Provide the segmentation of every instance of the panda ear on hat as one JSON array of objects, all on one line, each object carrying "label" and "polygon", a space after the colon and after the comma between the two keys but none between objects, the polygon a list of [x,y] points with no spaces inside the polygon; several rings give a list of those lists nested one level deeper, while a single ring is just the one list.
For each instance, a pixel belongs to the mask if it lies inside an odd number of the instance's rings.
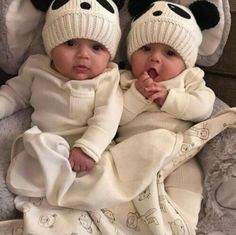
[{"label": "panda ear on hat", "polygon": [[118,10],[121,10],[124,5],[125,0],[113,0],[113,1],[117,6]]},{"label": "panda ear on hat", "polygon": [[203,39],[202,43],[199,49],[199,52],[197,62],[200,65],[208,67],[215,65],[219,60],[222,54],[229,35],[231,24],[231,17],[229,4],[228,0],[224,0],[220,1],[210,0],[206,1],[200,0],[202,1],[193,1],[189,6],[195,17],[202,31]]},{"label": "panda ear on hat", "polygon": [[[31,0],[31,1],[35,8],[43,12],[46,12],[50,6],[51,4],[54,0]],[[119,11],[123,6],[125,1],[125,0],[113,0],[113,1],[116,5]],[[105,1],[107,0],[103,0]]]},{"label": "panda ear on hat", "polygon": [[211,0],[206,1],[202,0],[189,0],[187,4],[185,0],[176,0],[180,5],[184,5],[187,7],[189,7],[196,19],[202,31],[203,39],[199,50],[197,62],[200,65],[208,67],[215,65],[219,60],[222,54],[229,35],[231,24],[231,17],[229,1],[227,0],[217,0],[219,1]]},{"label": "panda ear on hat", "polygon": [[208,1],[196,1],[189,5],[189,8],[193,14],[199,26],[202,31],[205,30],[212,28],[213,28],[219,23],[220,19],[220,15],[218,10],[216,6],[212,3]]},{"label": "panda ear on hat", "polygon": [[151,3],[155,2],[155,0],[147,0],[143,1],[137,0],[129,0],[128,3],[128,11],[131,17],[133,18],[138,15],[140,15],[149,7]]},{"label": "panda ear on hat", "polygon": [[46,12],[53,1],[54,0],[31,0],[31,2],[35,8],[43,12]]}]

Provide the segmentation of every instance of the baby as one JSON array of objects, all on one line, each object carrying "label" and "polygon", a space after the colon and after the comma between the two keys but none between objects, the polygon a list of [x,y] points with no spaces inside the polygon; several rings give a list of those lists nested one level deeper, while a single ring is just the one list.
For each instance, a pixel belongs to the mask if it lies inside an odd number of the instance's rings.
[{"label": "baby", "polygon": [[[213,91],[207,87],[203,78],[205,73],[199,68],[195,66],[199,47],[202,40],[202,33],[191,12],[186,8],[182,6],[168,2],[158,1],[151,5],[142,15],[138,15],[133,21],[131,27],[127,40],[127,52],[131,67],[131,71],[127,70],[121,73],[121,85],[124,95],[124,108],[118,133],[117,142],[121,142],[135,135],[153,130],[164,129],[177,133],[182,133],[191,127],[194,123],[202,121],[210,117],[212,112],[215,99],[215,95]],[[201,170],[196,160],[192,158],[169,175],[165,181],[165,189],[181,210],[194,227],[196,226],[202,197],[202,181]],[[166,137],[161,136],[156,140],[157,144]],[[169,142],[167,139],[162,148],[166,149]],[[160,153],[156,152],[156,159],[160,158]],[[142,148],[147,148],[141,144],[137,152]],[[195,206],[188,207],[190,204]]]},{"label": "baby", "polygon": [[[41,150],[40,156],[52,157],[52,153],[47,154],[48,146],[41,147],[42,143],[52,144],[60,147],[62,141],[66,142],[66,147],[69,152],[69,163],[75,172],[81,172],[91,170],[99,159],[116,134],[123,108],[123,99],[119,84],[120,75],[117,65],[111,61],[115,56],[121,35],[117,6],[111,0],[104,5],[97,1],[84,2],[84,1],[72,0],[68,1],[54,1],[47,12],[45,24],[43,28],[42,35],[47,55],[31,55],[20,70],[18,76],[11,79],[0,89],[0,118],[10,115],[20,109],[32,106],[34,110],[32,114],[32,128],[24,132],[23,139],[19,139],[26,149],[22,152],[15,144],[12,158],[16,157],[18,163],[24,165],[23,172],[16,167],[13,175],[18,175],[17,180],[19,184],[31,167],[27,168],[27,155],[35,156],[36,153],[32,153],[27,146],[31,145]],[[40,141],[35,143],[35,137],[40,135]],[[13,169],[11,165],[9,173]]]}]

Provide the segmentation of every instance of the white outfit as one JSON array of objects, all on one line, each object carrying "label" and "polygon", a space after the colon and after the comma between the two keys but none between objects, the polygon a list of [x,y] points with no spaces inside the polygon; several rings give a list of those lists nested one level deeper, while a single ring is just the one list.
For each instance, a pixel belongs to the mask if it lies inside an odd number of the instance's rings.
[{"label": "white outfit", "polygon": [[[214,92],[210,88],[206,87],[203,78],[204,72],[199,68],[195,67],[186,70],[176,77],[166,81],[160,82],[166,86],[169,91],[167,98],[162,107],[153,102],[149,101],[137,91],[134,83],[136,80],[130,71],[123,71],[121,74],[121,79],[120,83],[124,93],[124,110],[122,115],[121,122],[118,132],[117,142],[122,141],[131,136],[147,131],[158,129],[166,129],[176,133],[183,132],[192,126],[194,121],[202,121],[208,118],[211,114],[215,98]],[[202,173],[196,159],[192,158],[187,162],[181,165],[171,174],[167,178],[165,182],[165,190],[172,199],[179,207],[192,227],[195,228],[198,221],[198,215],[202,198]],[[165,142],[163,147],[165,150]],[[137,152],[142,146],[142,142],[141,145]],[[158,152],[155,154],[158,156]]]},{"label": "white outfit", "polygon": [[36,55],[30,57],[22,67],[18,76],[7,81],[7,86],[3,86],[0,92],[0,118],[9,115],[18,110],[31,105],[34,109],[32,116],[32,126],[36,126],[43,132],[49,132],[65,137],[73,147],[79,147],[92,158],[97,162],[106,148],[111,142],[116,133],[123,107],[123,100],[122,93],[119,87],[119,72],[116,64],[111,63],[104,73],[92,79],[86,80],[70,80],[53,70],[50,65],[51,61],[47,56],[41,55]]},{"label": "white outfit", "polygon": [[136,134],[151,130],[160,129],[166,129],[175,132],[175,133],[182,132],[192,126],[194,122],[202,121],[208,118],[212,112],[215,99],[214,93],[210,88],[206,87],[205,82],[203,79],[204,73],[200,68],[196,67],[187,69],[175,78],[160,82],[169,89],[169,93],[163,106],[161,107],[155,103],[148,100],[137,91],[134,83],[136,79],[132,75],[130,71],[123,71],[121,74],[121,87],[124,93],[124,108],[118,132],[118,137],[116,141],[119,142],[127,138]]},{"label": "white outfit", "polygon": [[[194,217],[186,201],[182,206],[180,197],[187,199],[178,193],[175,189],[170,187],[174,184],[169,181],[165,184],[164,179],[177,167],[195,155],[205,143],[228,126],[235,125],[236,110],[232,109],[218,115],[217,117],[195,125],[186,131],[177,134],[172,131],[161,129],[143,132],[126,139],[106,150],[96,165],[89,173],[76,175],[72,170],[68,161],[69,146],[65,139],[55,133],[43,132],[35,126],[24,133],[23,137],[25,150],[22,146],[22,138],[18,139],[15,143],[12,153],[14,157],[11,162],[7,177],[8,186],[15,193],[26,197],[18,196],[15,201],[16,207],[24,213],[24,234],[46,234],[51,235],[60,233],[67,234],[77,233],[86,234],[105,234],[145,235],[158,234],[163,235],[180,234],[191,235],[195,234],[193,223]],[[174,194],[180,201],[176,201],[171,198]],[[199,196],[192,193],[192,198]],[[202,136],[201,133],[208,133]],[[1,226],[8,226],[7,223]]]},{"label": "white outfit", "polygon": [[[95,202],[95,205],[99,205],[103,208],[99,210],[94,209],[83,211],[79,210],[76,204],[69,206],[67,203],[67,208],[60,207],[55,206],[48,202],[47,198],[38,198],[41,196],[35,192],[34,198],[24,197],[20,196],[16,197],[15,204],[18,209],[24,213],[24,220],[4,221],[0,222],[0,230],[8,234],[31,234],[40,235],[42,234],[53,235],[61,233],[66,234],[82,234],[105,235],[109,234],[124,235],[151,235],[155,234],[166,235],[194,235],[196,234],[193,224],[194,214],[190,213],[191,209],[199,206],[189,201],[189,192],[187,195],[178,192],[179,188],[170,188],[172,182],[163,182],[165,172],[176,164],[182,164],[184,160],[190,158],[196,154],[202,146],[215,136],[228,127],[236,127],[236,108],[231,108],[223,111],[212,118],[203,122],[198,123],[183,133],[178,135],[167,135],[168,131],[161,132],[161,129],[155,131],[151,131],[136,135],[114,146],[110,156],[108,150],[106,156],[101,158],[98,164],[90,174],[86,174],[84,180],[80,181],[83,177],[74,179],[68,178],[65,172],[67,159],[52,155],[52,159],[47,156],[39,160],[43,169],[49,168],[48,172],[44,172],[47,180],[52,180],[56,177],[56,182],[55,186],[63,190],[67,188],[69,182],[78,180],[78,187],[74,194],[75,201],[81,199],[79,192],[84,192],[84,197],[88,199],[91,207],[91,202]],[[155,153],[164,158],[172,154],[172,161],[165,167],[156,175],[156,170],[161,163],[158,158],[152,159]],[[32,190],[36,189],[40,180],[40,175],[34,174],[34,168],[31,173],[30,177],[35,179],[35,188],[31,188]],[[118,194],[117,198],[127,202],[117,204],[111,207],[111,198]],[[25,171],[34,166],[29,162],[24,162],[23,168]],[[175,146],[177,151],[164,154],[163,153],[173,148],[174,142],[172,140],[178,141]],[[153,174],[147,186],[147,172],[153,170]],[[94,181],[94,187],[84,191],[84,186],[88,183],[91,187],[91,181]],[[162,146],[167,140],[172,142],[164,150]],[[54,199],[64,193],[56,190]],[[134,195],[127,194],[140,187]],[[124,191],[125,187],[118,186],[126,186],[130,191]],[[144,148],[139,148],[141,142]],[[153,143],[147,148],[148,143]],[[131,155],[121,154],[125,152]],[[192,178],[186,181],[190,183]],[[51,143],[44,142],[49,146]],[[138,136],[143,136],[139,140]],[[151,158],[154,162],[149,162]],[[154,164],[156,168],[151,168]],[[192,198],[197,195],[192,194]],[[93,180],[96,176],[100,177]],[[176,176],[175,172],[171,174]],[[173,195],[176,195],[175,201]],[[59,162],[52,162],[55,160]]]}]

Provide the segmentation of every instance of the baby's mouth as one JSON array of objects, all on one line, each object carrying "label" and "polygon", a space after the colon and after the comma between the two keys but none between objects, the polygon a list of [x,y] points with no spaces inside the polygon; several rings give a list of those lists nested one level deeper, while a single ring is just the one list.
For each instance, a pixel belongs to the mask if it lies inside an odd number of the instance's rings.
[{"label": "baby's mouth", "polygon": [[155,69],[154,68],[150,68],[147,72],[149,76],[153,79],[154,79],[159,75]]}]

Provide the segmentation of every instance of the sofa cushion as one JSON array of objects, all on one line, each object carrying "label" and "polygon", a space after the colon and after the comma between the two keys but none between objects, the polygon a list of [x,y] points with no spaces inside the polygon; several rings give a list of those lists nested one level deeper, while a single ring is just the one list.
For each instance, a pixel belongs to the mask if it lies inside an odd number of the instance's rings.
[{"label": "sofa cushion", "polygon": [[229,176],[225,181],[221,183],[216,191],[216,200],[219,204],[221,206],[225,208],[235,210],[235,214],[236,212],[236,197],[232,195],[236,195],[236,166],[234,166],[233,170],[232,175]]}]

